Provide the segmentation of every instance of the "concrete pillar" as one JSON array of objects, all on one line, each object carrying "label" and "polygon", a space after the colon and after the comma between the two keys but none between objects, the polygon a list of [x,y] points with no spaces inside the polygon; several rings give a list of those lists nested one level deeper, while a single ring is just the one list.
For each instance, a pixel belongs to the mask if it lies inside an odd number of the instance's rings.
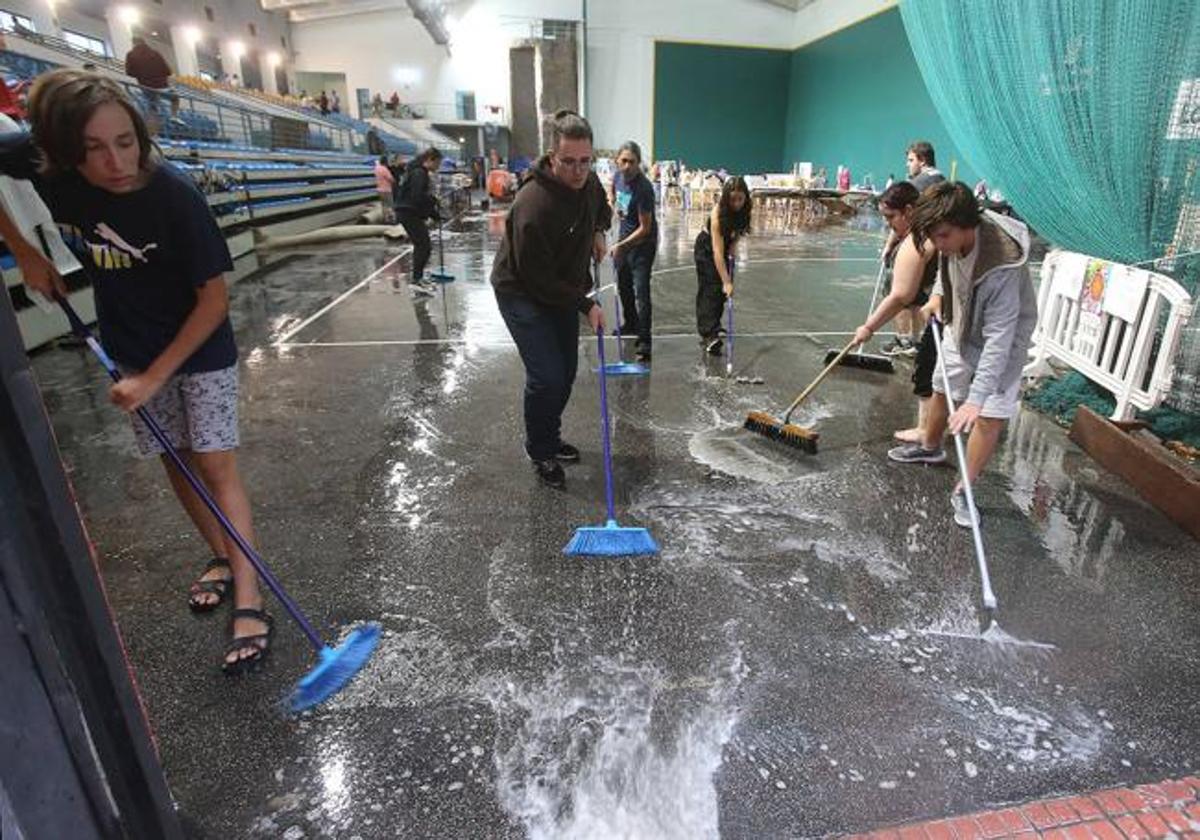
[{"label": "concrete pillar", "polygon": [[278,87],[276,77],[276,70],[280,58],[277,53],[260,51],[258,57],[263,91],[268,94],[278,94]]},{"label": "concrete pillar", "polygon": [[176,75],[197,77],[199,72],[195,42],[195,38],[198,34],[194,27],[181,25],[172,25],[169,30],[176,63],[175,70]]},{"label": "concrete pillar", "polygon": [[114,58],[119,62],[123,61],[126,55],[132,47],[133,24],[121,16],[126,7],[118,5],[113,5],[108,8],[105,15],[108,24]]},{"label": "concrete pillar", "polygon": [[238,76],[239,83],[244,84],[244,79],[242,79],[241,56],[237,51],[232,41],[228,41],[221,44],[220,49],[220,56],[223,72],[227,77]]},{"label": "concrete pillar", "polygon": [[57,15],[56,3],[51,0],[36,0],[28,8],[28,15],[33,22],[36,30],[39,34],[55,37],[61,37],[62,33],[60,24]]}]

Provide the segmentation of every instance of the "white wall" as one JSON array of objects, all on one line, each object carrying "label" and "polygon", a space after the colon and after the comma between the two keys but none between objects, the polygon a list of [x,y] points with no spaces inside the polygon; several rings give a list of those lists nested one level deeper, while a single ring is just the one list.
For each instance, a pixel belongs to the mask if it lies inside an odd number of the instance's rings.
[{"label": "white wall", "polygon": [[865,18],[872,16],[896,5],[899,0],[816,0],[795,16],[792,47],[799,47],[852,25]]},{"label": "white wall", "polygon": [[[453,5],[449,14],[462,22],[453,32],[451,54],[434,44],[420,23],[404,10],[363,14],[292,24],[298,71],[345,72],[350,93],[362,86],[385,95],[396,89],[408,103],[453,103],[457,90],[475,91],[477,108],[499,103],[509,115],[508,46],[517,39],[529,36],[531,23],[540,19],[581,20],[582,0],[463,0]],[[612,148],[631,138],[649,146],[653,113],[654,43],[655,39],[783,48],[794,47],[794,12],[757,0],[589,0],[587,113],[595,128],[598,147]]]}]

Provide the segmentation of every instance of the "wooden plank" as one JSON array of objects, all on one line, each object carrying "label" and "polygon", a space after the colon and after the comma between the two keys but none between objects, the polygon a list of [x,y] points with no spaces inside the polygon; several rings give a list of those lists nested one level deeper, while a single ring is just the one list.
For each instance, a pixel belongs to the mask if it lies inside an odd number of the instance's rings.
[{"label": "wooden plank", "polygon": [[1145,431],[1126,433],[1109,421],[1084,406],[1079,406],[1069,437],[1101,465],[1133,486],[1144,499],[1193,536],[1200,540],[1200,475],[1167,451],[1152,434]]}]

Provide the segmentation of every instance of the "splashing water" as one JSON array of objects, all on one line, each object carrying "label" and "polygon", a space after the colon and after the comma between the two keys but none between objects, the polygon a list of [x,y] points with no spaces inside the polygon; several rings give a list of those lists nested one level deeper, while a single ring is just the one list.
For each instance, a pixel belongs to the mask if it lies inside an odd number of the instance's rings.
[{"label": "splashing water", "polygon": [[[668,839],[718,838],[718,807],[713,775],[721,765],[724,746],[730,740],[738,716],[734,697],[746,671],[736,646],[708,679],[673,684],[656,667],[597,656],[586,668],[558,669],[539,685],[521,688],[509,682],[490,694],[502,732],[495,754],[500,800],[504,807],[521,821],[533,840],[614,840],[652,837]],[[663,732],[661,721],[683,718],[673,730]]]}]

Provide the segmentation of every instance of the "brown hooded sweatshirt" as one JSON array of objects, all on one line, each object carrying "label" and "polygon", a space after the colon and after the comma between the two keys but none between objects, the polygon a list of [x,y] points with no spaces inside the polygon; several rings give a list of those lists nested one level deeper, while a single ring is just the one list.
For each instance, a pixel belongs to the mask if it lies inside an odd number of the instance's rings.
[{"label": "brown hooded sweatshirt", "polygon": [[594,233],[609,230],[612,212],[600,181],[594,173],[590,174],[583,188],[575,191],[552,175],[547,157],[542,157],[519,189],[505,223],[505,234],[493,266],[491,280],[497,295],[521,295],[547,306],[560,309],[576,309],[585,315],[595,303],[587,295],[592,286],[590,266]]}]

